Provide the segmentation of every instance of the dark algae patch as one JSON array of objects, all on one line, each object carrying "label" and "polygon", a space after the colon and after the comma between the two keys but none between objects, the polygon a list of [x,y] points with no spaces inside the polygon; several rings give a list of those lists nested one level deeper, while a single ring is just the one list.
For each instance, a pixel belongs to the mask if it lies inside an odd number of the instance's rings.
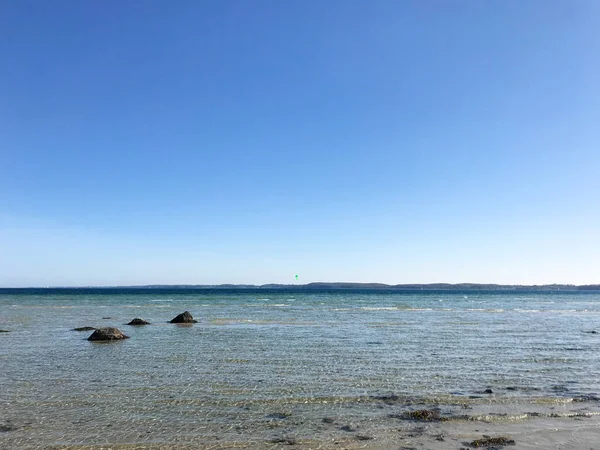
[{"label": "dark algae patch", "polygon": [[515,441],[507,437],[502,436],[498,437],[484,437],[480,439],[475,440],[470,443],[466,443],[464,444],[472,448],[481,448],[485,447],[496,446],[515,445]]},{"label": "dark algae patch", "polygon": [[395,417],[408,420],[423,421],[427,422],[440,421],[447,420],[441,416],[439,412],[435,410],[431,410],[423,409],[424,410],[408,411],[400,415]]}]

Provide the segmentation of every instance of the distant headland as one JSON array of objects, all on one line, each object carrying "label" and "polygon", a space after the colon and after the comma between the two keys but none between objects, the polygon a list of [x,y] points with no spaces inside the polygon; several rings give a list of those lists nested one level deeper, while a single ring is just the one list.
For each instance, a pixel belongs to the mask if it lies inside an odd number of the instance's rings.
[{"label": "distant headland", "polygon": [[525,285],[486,284],[472,283],[461,283],[397,284],[393,285],[381,283],[331,282],[314,282],[306,284],[264,284],[260,285],[242,284],[194,285],[163,285],[107,286],[82,286],[78,287],[68,286],[20,288],[0,288],[0,290],[36,289],[89,289],[93,290],[124,289],[144,290],[148,289],[181,290],[223,290],[227,289],[270,290],[301,290],[305,291],[318,290],[358,290],[362,289],[369,290],[440,290],[457,291],[474,290],[531,291],[593,291],[600,290],[600,284],[581,285],[561,284]]}]

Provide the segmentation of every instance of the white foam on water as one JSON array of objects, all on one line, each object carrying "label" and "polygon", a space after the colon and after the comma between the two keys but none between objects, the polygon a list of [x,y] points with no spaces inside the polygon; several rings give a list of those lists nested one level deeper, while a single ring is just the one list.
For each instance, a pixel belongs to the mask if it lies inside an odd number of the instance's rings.
[{"label": "white foam on water", "polygon": [[372,311],[379,310],[400,310],[400,308],[396,307],[360,307],[361,310],[370,310],[368,311],[374,310]]}]

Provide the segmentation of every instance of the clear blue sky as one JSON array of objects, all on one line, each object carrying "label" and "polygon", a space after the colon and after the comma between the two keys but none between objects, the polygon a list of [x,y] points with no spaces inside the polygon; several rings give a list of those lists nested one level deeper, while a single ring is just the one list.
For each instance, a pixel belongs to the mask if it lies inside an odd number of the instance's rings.
[{"label": "clear blue sky", "polygon": [[309,281],[561,283],[600,283],[600,2],[595,0],[379,1],[356,0],[70,1],[6,0],[0,8],[0,286],[95,285],[162,283],[255,283]]}]

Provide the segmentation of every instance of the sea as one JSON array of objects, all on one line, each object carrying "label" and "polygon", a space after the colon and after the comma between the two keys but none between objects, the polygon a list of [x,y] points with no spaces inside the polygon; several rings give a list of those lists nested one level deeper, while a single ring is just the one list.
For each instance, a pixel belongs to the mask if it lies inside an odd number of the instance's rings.
[{"label": "sea", "polygon": [[[0,289],[0,329],[10,331],[0,334],[0,449],[326,448],[461,448],[463,439],[478,438],[476,430],[495,423],[520,424],[544,431],[553,427],[552,419],[584,426],[600,414],[600,291],[435,291],[247,289]],[[77,332],[74,327],[119,327],[130,339],[105,343],[86,340],[92,332]],[[168,320],[187,310],[199,321],[192,325],[172,325]],[[521,441],[535,449],[548,434],[522,434]],[[409,413],[426,409],[436,411],[437,419],[421,421]],[[139,316],[152,324],[134,327],[125,324]],[[453,438],[436,436],[441,428]],[[593,448],[585,441],[581,448]]]}]

